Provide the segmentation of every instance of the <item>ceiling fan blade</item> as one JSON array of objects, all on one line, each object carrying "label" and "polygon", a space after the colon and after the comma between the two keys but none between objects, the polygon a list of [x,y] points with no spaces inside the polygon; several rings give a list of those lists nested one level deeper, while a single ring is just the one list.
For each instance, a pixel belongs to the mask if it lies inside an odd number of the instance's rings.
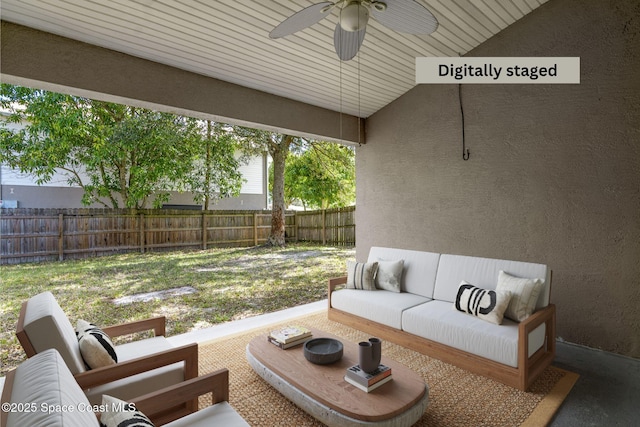
[{"label": "ceiling fan blade", "polygon": [[366,26],[360,30],[351,32],[343,29],[338,22],[334,32],[334,46],[339,58],[343,61],[351,60],[358,52],[363,42],[366,32]]},{"label": "ceiling fan blade", "polygon": [[410,34],[429,34],[435,31],[439,25],[438,21],[430,11],[420,4],[413,0],[380,0],[387,5],[385,10],[379,10],[375,7],[371,7],[371,15],[383,25],[388,28],[398,32]]},{"label": "ceiling fan blade", "polygon": [[333,4],[332,2],[321,2],[305,8],[287,18],[277,26],[269,33],[269,37],[273,39],[283,37],[301,30],[315,24],[328,15],[331,11]]}]

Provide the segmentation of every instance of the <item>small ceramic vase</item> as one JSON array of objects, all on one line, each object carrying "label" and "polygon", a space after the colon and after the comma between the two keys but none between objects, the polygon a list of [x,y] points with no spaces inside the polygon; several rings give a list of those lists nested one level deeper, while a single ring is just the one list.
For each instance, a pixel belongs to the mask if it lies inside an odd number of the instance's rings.
[{"label": "small ceramic vase", "polygon": [[381,359],[381,340],[378,338],[373,337],[369,339],[369,341],[372,345],[372,354],[373,360],[375,363],[376,369],[380,363]]},{"label": "small ceramic vase", "polygon": [[360,368],[364,371],[368,373],[372,372],[378,367],[378,363],[374,360],[373,353],[373,347],[372,343],[367,341],[359,342],[359,362]]}]

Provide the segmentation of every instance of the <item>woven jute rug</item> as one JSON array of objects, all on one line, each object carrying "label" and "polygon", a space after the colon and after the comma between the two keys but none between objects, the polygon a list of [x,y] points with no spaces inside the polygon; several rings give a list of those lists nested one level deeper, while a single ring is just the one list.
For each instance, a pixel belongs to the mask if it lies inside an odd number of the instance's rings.
[{"label": "woven jute rug", "polygon": [[[383,354],[401,363],[423,376],[429,388],[429,403],[425,413],[415,426],[543,426],[548,424],[577,379],[578,375],[552,366],[546,369],[526,393],[419,353],[388,342],[383,342]],[[200,375],[226,366],[230,372],[230,403],[251,426],[321,426],[322,424],[298,408],[254,373],[246,360],[245,352],[247,344],[253,337],[267,333],[281,324],[273,324],[264,327],[208,342],[199,345]],[[282,324],[298,324],[323,330],[353,342],[365,341],[370,335],[327,319],[326,311],[287,321]],[[209,404],[203,398],[201,405]]]}]

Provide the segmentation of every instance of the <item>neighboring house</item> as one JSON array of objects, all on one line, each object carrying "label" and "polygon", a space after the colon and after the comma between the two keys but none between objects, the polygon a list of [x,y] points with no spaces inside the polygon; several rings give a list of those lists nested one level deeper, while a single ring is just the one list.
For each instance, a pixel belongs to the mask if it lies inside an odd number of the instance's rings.
[{"label": "neighboring house", "polygon": [[[38,185],[34,176],[20,172],[5,165],[0,165],[0,207],[9,208],[103,208],[103,205],[96,203],[86,207],[81,201],[84,192],[80,187],[69,185],[64,172],[59,172],[47,183]],[[246,165],[241,165],[239,169],[245,181],[242,186],[239,197],[226,198],[218,200],[215,204],[211,204],[210,208],[217,210],[259,210],[268,208],[268,155],[252,157]],[[185,193],[173,192],[169,201],[165,204],[165,208],[194,209],[202,209],[202,205],[194,202],[192,193]],[[8,124],[8,128],[18,129],[20,124]],[[4,115],[0,111],[0,119]]]}]

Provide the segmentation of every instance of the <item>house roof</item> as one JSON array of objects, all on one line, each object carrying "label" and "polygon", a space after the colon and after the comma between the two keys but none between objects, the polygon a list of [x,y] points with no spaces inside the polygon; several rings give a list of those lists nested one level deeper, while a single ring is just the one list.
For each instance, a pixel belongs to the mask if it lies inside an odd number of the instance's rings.
[{"label": "house roof", "polygon": [[3,20],[95,45],[309,104],[362,117],[368,117],[415,86],[415,58],[425,56],[454,56],[463,55],[541,5],[547,0],[417,0],[431,11],[439,21],[439,28],[431,35],[421,36],[401,34],[388,29],[372,18],[369,23],[365,40],[358,56],[349,62],[339,62],[333,47],[333,31],[337,21],[336,12],[311,27],[281,39],[270,39],[268,33],[279,23],[297,11],[318,2],[314,0],[276,0],[268,1],[234,0],[113,0],[107,2],[76,0],[1,0],[1,15]]}]

